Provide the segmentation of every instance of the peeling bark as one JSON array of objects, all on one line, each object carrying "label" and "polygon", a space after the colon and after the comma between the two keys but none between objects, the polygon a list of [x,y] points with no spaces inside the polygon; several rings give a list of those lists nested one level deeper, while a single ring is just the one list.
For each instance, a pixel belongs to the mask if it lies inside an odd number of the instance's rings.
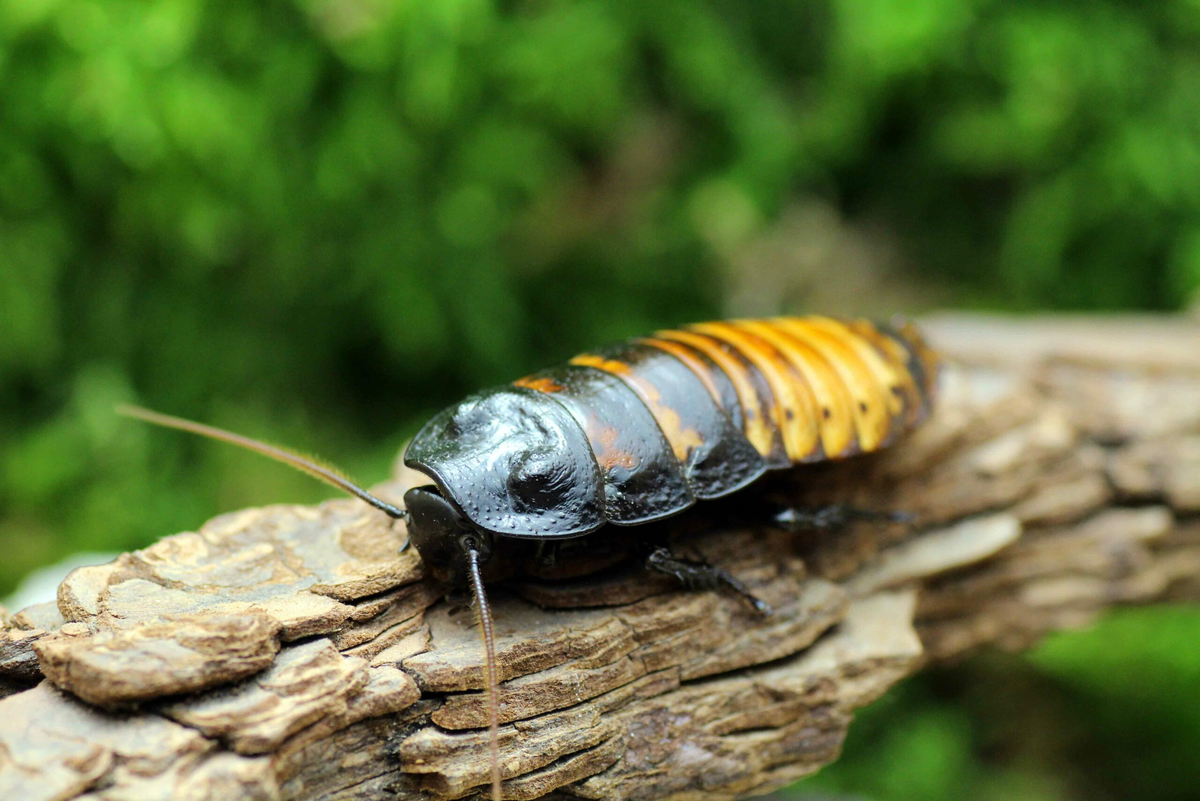
[{"label": "peeling bark", "polygon": [[[790,535],[755,525],[749,513],[733,526],[704,510],[672,523],[676,544],[732,572],[776,609],[764,619],[733,595],[684,591],[591,548],[565,554],[555,573],[535,568],[492,587],[501,679],[501,767],[507,799],[561,795],[596,799],[731,798],[769,792],[836,759],[854,711],[927,664],[959,658],[982,647],[1026,648],[1047,632],[1086,624],[1111,605],[1200,598],[1200,327],[1178,319],[1008,320],[946,316],[929,322],[930,338],[952,357],[936,413],[923,429],[887,453],[795,470],[747,492],[741,509],[754,510],[754,499],[912,511],[916,526],[856,521],[839,530]],[[483,791],[489,775],[482,652],[471,614],[458,614],[412,552],[398,553],[405,531],[354,500],[336,500],[315,507],[275,506],[229,514],[102,566],[77,569],[60,586],[57,603],[0,615],[0,797],[24,799],[292,799],[457,798]],[[397,500],[414,477],[400,468],[379,494]]]}]

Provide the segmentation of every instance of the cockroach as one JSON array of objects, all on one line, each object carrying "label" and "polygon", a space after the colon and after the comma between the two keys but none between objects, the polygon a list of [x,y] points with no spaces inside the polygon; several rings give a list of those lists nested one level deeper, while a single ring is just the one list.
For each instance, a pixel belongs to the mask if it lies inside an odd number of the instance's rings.
[{"label": "cockroach", "polygon": [[[473,395],[433,417],[408,444],[403,463],[429,477],[433,483],[406,491],[403,510],[373,495],[336,470],[306,456],[211,427],[133,407],[121,409],[130,416],[240,445],[305,471],[407,524],[409,540],[434,576],[446,583],[471,585],[484,644],[493,799],[500,799],[498,680],[492,624],[481,568],[507,540],[556,541],[587,536],[606,525],[635,526],[677,515],[697,502],[734,494],[770,471],[880,450],[925,419],[932,405],[939,360],[911,322],[884,324],[813,316],[703,323],[626,341],[574,357],[567,363]],[[765,613],[770,610],[733,577],[712,566],[678,558],[663,546],[649,548],[647,568],[670,574],[690,586],[733,588]],[[786,510],[774,519],[785,528],[798,519],[796,510]]]}]

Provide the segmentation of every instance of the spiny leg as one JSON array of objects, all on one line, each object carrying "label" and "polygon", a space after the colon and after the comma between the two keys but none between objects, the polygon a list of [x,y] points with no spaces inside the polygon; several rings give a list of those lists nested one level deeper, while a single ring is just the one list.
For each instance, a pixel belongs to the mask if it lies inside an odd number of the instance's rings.
[{"label": "spiny leg", "polygon": [[647,569],[671,576],[690,589],[710,589],[715,590],[724,587],[732,590],[751,603],[758,612],[764,615],[770,615],[773,611],[769,604],[754,595],[742,582],[725,571],[703,562],[684,559],[677,556],[664,546],[658,546],[648,556],[645,564]]},{"label": "spiny leg", "polygon": [[807,530],[828,530],[840,528],[852,520],[865,520],[912,525],[916,522],[915,515],[907,512],[879,511],[859,508],[841,504],[833,504],[826,506],[812,507],[796,506],[772,508],[770,512],[771,524],[791,533]]}]

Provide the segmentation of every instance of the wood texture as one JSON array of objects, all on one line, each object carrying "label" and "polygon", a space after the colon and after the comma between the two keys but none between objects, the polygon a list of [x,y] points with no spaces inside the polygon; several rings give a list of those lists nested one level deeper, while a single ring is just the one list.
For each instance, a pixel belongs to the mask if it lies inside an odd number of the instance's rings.
[{"label": "wood texture", "polygon": [[[854,711],[927,663],[956,659],[984,646],[1024,649],[1048,631],[1085,625],[1110,605],[1200,598],[1200,327],[1181,319],[1029,320],[944,316],[927,322],[932,341],[953,357],[934,419],[906,442],[883,454],[800,470],[756,490],[732,517],[704,511],[671,524],[678,547],[704,556],[744,580],[776,609],[764,619],[733,595],[686,592],[604,554],[569,548],[552,571],[536,565],[493,588],[501,667],[501,758],[506,798],[575,797],[600,799],[731,798],[767,792],[835,760]],[[57,603],[0,615],[0,799],[301,799],[456,798],[478,793],[489,778],[481,648],[471,616],[426,578],[416,553],[398,553],[405,531],[355,500],[335,500],[316,507],[273,506],[232,513],[103,566],[75,570],[60,587]],[[916,526],[856,521],[840,529],[792,535],[751,525],[755,499],[911,511]],[[396,501],[413,478],[400,469],[379,493]]]}]

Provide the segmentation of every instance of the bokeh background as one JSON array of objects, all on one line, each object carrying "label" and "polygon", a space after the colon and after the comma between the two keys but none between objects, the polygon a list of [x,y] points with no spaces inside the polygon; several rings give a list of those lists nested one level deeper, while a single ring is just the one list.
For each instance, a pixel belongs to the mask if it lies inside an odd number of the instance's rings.
[{"label": "bokeh background", "polygon": [[[1195,0],[653,0],[498,2],[491,0],[0,0],[0,598],[31,570],[75,552],[134,548],[238,506],[329,497],[322,486],[249,454],[116,418],[112,405],[128,400],[320,452],[369,482],[381,478],[402,443],[432,411],[479,386],[504,381],[608,339],[714,316],[808,311],[878,314],[949,306],[1009,310],[1182,310],[1200,287],[1200,3]],[[1200,614],[1185,609],[1121,612],[1087,632],[1057,636],[1027,657],[993,655],[907,683],[860,717],[841,762],[784,797],[832,794],[873,799],[1194,799],[1200,788]]]}]

